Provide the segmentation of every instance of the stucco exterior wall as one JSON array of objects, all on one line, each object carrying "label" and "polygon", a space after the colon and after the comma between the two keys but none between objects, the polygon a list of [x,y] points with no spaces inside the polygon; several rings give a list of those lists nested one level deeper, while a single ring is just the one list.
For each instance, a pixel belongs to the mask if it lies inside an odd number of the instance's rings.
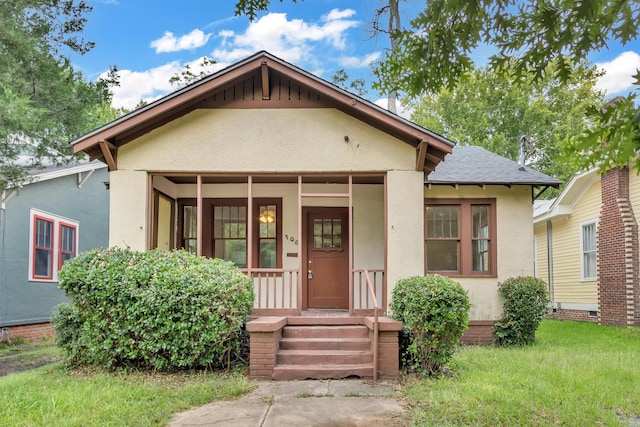
[{"label": "stucco exterior wall", "polygon": [[335,109],[200,109],[192,112],[121,147],[118,152],[118,166],[119,170],[250,172],[347,171],[379,171],[393,169],[413,170],[415,166],[415,148]]},{"label": "stucco exterior wall", "polygon": [[388,238],[387,283],[387,301],[391,302],[391,294],[396,283],[399,279],[424,274],[424,201],[423,197],[424,177],[422,172],[408,171],[390,171],[387,176],[388,219],[387,228]]},{"label": "stucco exterior wall", "polygon": [[586,191],[573,207],[571,215],[565,219],[556,220],[552,222],[553,232],[553,295],[554,303],[597,304],[598,296],[597,279],[583,280],[581,273],[581,242],[582,224],[593,221],[598,221],[601,203],[600,188],[600,180],[596,180]]},{"label": "stucco exterior wall", "polygon": [[110,172],[110,199],[109,246],[127,247],[140,251],[146,250],[147,242],[147,202],[148,174],[143,170],[131,170],[120,169]]},{"label": "stucco exterior wall", "polygon": [[502,304],[497,292],[498,283],[512,277],[522,275],[533,275],[533,240],[531,188],[527,186],[516,186],[509,188],[502,186],[488,186],[484,189],[474,186],[462,186],[456,189],[450,186],[434,186],[430,189],[425,188],[424,194],[425,199],[436,198],[496,198],[497,244],[497,277],[454,277],[468,291],[472,302],[470,320],[496,320],[502,315]]}]

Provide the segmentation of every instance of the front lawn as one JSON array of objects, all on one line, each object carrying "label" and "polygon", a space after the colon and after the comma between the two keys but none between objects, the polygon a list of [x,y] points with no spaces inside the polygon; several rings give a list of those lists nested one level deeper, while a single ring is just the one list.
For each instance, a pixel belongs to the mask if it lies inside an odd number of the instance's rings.
[{"label": "front lawn", "polygon": [[231,399],[242,395],[251,389],[251,384],[242,372],[228,373],[156,374],[132,373],[111,373],[94,370],[68,370],[60,363],[33,370],[0,377],[0,425],[27,426],[163,426],[177,413],[216,400]]},{"label": "front lawn", "polygon": [[640,329],[607,327],[589,323],[545,320],[541,325],[534,345],[521,348],[501,348],[489,346],[463,348],[454,358],[451,368],[458,374],[453,377],[436,380],[409,379],[403,393],[414,403],[412,415],[415,425],[476,425],[480,426],[549,425],[585,426],[590,425],[629,425],[640,417]]}]

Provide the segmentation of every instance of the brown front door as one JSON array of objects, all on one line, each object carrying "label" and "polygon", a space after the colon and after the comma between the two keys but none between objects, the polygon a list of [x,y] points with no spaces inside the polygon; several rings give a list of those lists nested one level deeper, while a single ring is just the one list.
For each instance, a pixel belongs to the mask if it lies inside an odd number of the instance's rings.
[{"label": "brown front door", "polygon": [[349,268],[348,264],[349,256],[349,241],[348,212],[347,208],[306,208],[306,274],[307,304],[309,308],[321,308],[348,309],[349,301]]}]

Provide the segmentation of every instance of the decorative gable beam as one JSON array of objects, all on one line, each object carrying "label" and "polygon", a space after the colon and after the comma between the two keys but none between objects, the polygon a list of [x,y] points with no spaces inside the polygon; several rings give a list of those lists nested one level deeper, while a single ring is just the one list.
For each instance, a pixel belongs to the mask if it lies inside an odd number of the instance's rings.
[{"label": "decorative gable beam", "polygon": [[117,170],[116,156],[117,152],[117,147],[105,140],[102,140],[98,143],[104,159],[108,166],[109,171],[113,171]]},{"label": "decorative gable beam", "polygon": [[418,145],[416,149],[416,171],[424,170],[425,166],[425,162],[427,151],[428,145],[428,141],[426,140],[422,140]]},{"label": "decorative gable beam", "polygon": [[77,179],[77,188],[81,188],[84,184],[95,171],[95,169],[92,169],[87,172],[83,177],[82,172],[78,172]]},{"label": "decorative gable beam", "polygon": [[262,89],[262,100],[269,100],[270,98],[269,74],[268,62],[264,59],[261,63],[261,67]]}]

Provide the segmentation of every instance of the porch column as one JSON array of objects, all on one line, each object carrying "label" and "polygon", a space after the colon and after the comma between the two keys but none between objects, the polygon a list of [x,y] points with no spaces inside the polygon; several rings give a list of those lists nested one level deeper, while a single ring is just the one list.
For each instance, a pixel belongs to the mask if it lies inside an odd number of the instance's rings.
[{"label": "porch column", "polygon": [[198,175],[196,178],[196,198],[197,196],[196,202],[197,206],[196,207],[196,255],[202,256],[202,175]]},{"label": "porch column", "polygon": [[109,195],[110,199],[109,214],[109,246],[129,247],[133,250],[142,251],[147,250],[147,231],[149,226],[147,212],[151,208],[149,204],[153,201],[148,199],[148,191],[149,179],[146,171],[137,171],[121,169],[110,172],[109,176],[110,186]]},{"label": "porch column", "polygon": [[254,225],[253,208],[252,183],[252,177],[250,174],[247,178],[247,231],[246,229],[247,237],[247,273],[249,277],[252,277],[253,258],[253,229]]},{"label": "porch column", "polygon": [[387,303],[391,302],[391,295],[397,281],[407,277],[424,274],[424,173],[415,171],[388,171],[386,182],[386,210],[387,214],[386,231],[387,249],[386,247],[387,269],[386,273],[387,281]]}]

